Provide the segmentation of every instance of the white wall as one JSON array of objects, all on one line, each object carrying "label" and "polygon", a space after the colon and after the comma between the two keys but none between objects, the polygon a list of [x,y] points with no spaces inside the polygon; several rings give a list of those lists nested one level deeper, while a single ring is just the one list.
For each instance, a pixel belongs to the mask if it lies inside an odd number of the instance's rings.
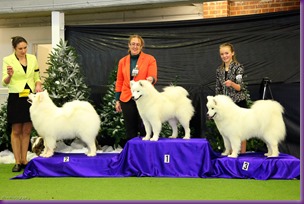
[{"label": "white wall", "polygon": [[35,46],[37,50],[35,55],[37,56],[38,65],[39,65],[40,74],[42,82],[44,82],[44,81],[47,76],[46,71],[48,67],[49,66],[45,63],[49,60],[49,56],[52,50],[52,44],[39,44]]},{"label": "white wall", "polygon": [[[52,38],[51,34],[52,34],[50,25],[45,27],[34,27],[12,28],[1,28],[0,31],[0,54],[1,64],[0,71],[1,81],[2,79],[3,61],[2,59],[13,52],[13,50],[11,42],[11,37],[18,35],[23,37],[27,40],[28,44],[28,53],[33,54],[35,54],[33,45],[38,44],[51,44],[52,42],[51,38]],[[3,88],[2,83],[0,83],[0,88]]]}]

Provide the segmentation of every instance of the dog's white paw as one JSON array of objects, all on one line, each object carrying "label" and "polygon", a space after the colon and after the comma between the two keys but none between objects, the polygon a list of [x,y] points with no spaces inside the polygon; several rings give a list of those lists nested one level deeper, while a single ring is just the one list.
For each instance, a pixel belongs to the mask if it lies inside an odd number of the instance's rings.
[{"label": "dog's white paw", "polygon": [[175,136],[171,135],[173,136],[169,136],[169,138],[173,138],[174,139],[178,137],[176,136]]},{"label": "dog's white paw", "polygon": [[228,155],[228,157],[233,158],[237,158],[238,156],[239,155],[230,154],[232,155]]},{"label": "dog's white paw", "polygon": [[267,155],[267,157],[278,157],[280,155],[276,154],[271,154],[273,155]]},{"label": "dog's white paw", "polygon": [[184,136],[183,139],[190,139],[190,136]]},{"label": "dog's white paw", "polygon": [[153,137],[149,140],[152,141],[158,141],[158,138],[157,137]]},{"label": "dog's white paw", "polygon": [[146,137],[148,136],[144,137],[143,136],[142,140],[146,140],[145,141],[150,139],[150,137]]},{"label": "dog's white paw", "polygon": [[222,156],[226,156],[230,153],[226,152],[221,153]]},{"label": "dog's white paw", "polygon": [[94,153],[87,153],[86,155],[90,157],[96,156],[96,152]]},{"label": "dog's white paw", "polygon": [[52,154],[54,153],[45,153],[47,154],[42,154],[39,156],[43,157],[48,158],[54,155]]}]

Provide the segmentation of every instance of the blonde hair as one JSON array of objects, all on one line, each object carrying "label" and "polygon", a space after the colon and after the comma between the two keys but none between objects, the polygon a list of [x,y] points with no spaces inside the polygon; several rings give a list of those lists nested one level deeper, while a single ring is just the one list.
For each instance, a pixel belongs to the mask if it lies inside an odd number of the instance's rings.
[{"label": "blonde hair", "polygon": [[[138,38],[141,42],[141,47],[143,48],[145,43],[143,39],[140,35],[136,34],[134,34],[130,36],[128,42],[128,44],[130,44],[132,39],[134,38]],[[128,49],[128,52],[130,52],[130,49]]]}]

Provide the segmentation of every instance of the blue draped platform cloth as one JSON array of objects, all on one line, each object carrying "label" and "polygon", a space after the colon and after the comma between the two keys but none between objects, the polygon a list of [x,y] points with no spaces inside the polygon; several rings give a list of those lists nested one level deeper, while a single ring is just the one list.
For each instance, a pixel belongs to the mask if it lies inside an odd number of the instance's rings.
[{"label": "blue draped platform cloth", "polygon": [[261,153],[250,153],[242,154],[237,158],[230,158],[221,156],[213,151],[207,140],[203,138],[193,138],[189,140],[160,138],[158,142],[147,141],[143,141],[138,137],[130,140],[125,146],[121,153],[99,153],[94,157],[89,157],[82,153],[55,153],[53,157],[47,158],[37,157],[31,160],[22,174],[11,179],[26,179],[36,177],[132,177],[174,177],[209,178],[250,178],[262,180],[271,179],[292,179],[300,177],[300,160],[290,155],[282,154],[276,158],[267,158]]}]

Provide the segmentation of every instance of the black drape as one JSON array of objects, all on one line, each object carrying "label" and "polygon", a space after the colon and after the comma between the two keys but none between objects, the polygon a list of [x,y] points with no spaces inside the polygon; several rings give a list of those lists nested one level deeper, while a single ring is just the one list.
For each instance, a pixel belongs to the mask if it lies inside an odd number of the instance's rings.
[{"label": "black drape", "polygon": [[274,99],[280,102],[285,107],[285,120],[288,132],[286,141],[282,145],[281,150],[299,157],[300,133],[300,10],[292,11],[244,16],[168,22],[119,24],[79,26],[66,26],[66,38],[71,46],[75,47],[80,57],[80,63],[83,69],[88,85],[92,88],[92,98],[98,107],[101,102],[101,98],[106,91],[110,73],[116,66],[120,58],[127,54],[127,45],[129,34],[140,34],[145,40],[144,52],[151,54],[156,58],[158,66],[158,80],[156,88],[160,90],[171,83],[182,86],[188,90],[196,112],[190,124],[195,131],[193,137],[204,137],[206,106],[206,95],[214,95],[215,81],[215,69],[222,63],[219,54],[219,45],[227,41],[234,45],[238,61],[244,65],[246,75],[245,79],[253,101],[260,99],[261,82],[264,77],[268,77],[271,81],[266,95],[269,99],[269,88]]}]

